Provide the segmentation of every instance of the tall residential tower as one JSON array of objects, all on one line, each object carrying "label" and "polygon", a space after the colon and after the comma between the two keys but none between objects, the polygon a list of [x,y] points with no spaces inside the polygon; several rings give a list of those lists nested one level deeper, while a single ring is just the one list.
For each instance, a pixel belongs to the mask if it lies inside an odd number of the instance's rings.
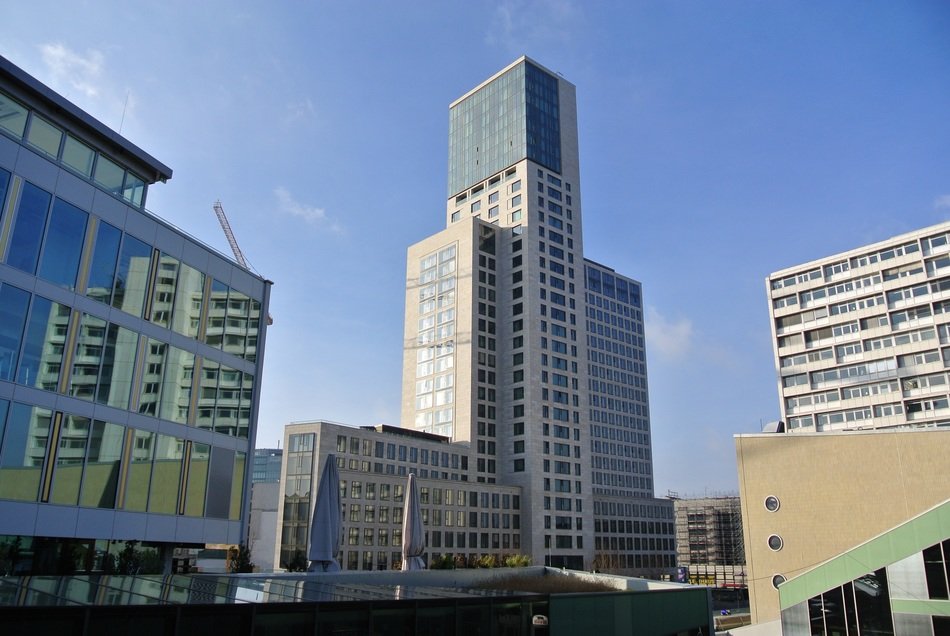
[{"label": "tall residential tower", "polygon": [[446,229],[408,248],[402,425],[470,445],[472,481],[522,487],[522,549],[537,561],[574,567],[670,568],[674,563],[672,506],[653,497],[652,462],[640,284],[584,257],[583,246],[575,86],[524,56],[451,104]]}]

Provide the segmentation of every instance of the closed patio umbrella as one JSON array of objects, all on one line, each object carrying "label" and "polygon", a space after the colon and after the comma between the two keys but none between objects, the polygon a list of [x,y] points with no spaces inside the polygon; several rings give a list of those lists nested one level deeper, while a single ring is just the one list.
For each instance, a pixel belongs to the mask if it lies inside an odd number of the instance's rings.
[{"label": "closed patio umbrella", "polygon": [[325,465],[319,482],[311,526],[309,551],[308,556],[310,562],[309,571],[335,572],[342,569],[335,557],[339,549],[342,531],[341,504],[339,487],[339,475],[334,454],[328,454],[325,459]]},{"label": "closed patio umbrella", "polygon": [[425,563],[421,557],[425,550],[425,534],[422,520],[419,493],[414,474],[410,473],[408,477],[408,483],[405,495],[403,513],[402,538],[402,571],[426,569]]}]

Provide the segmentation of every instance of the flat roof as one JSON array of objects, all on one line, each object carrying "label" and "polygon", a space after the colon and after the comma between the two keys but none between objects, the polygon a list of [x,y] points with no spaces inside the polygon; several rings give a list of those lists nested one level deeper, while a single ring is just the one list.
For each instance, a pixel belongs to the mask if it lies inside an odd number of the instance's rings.
[{"label": "flat roof", "polygon": [[163,575],[90,575],[0,577],[0,607],[79,605],[84,606],[127,605],[168,605],[258,603],[299,603],[368,601],[537,596],[533,593],[414,585],[374,584],[341,581],[333,578],[310,574],[239,575],[185,574]]},{"label": "flat roof", "polygon": [[765,281],[797,273],[803,270],[811,270],[831,262],[840,261],[853,257],[880,251],[896,245],[902,244],[950,229],[950,221],[946,221],[907,232],[879,241],[795,265],[778,270],[768,275]]},{"label": "flat roof", "polygon": [[172,169],[119,134],[5,58],[0,55],[0,73],[7,78],[22,95],[16,95],[34,104],[42,104],[54,114],[96,136],[106,143],[106,150],[118,151],[119,155],[136,162],[134,166],[128,166],[137,172],[146,172],[140,175],[151,184],[160,181],[164,182],[172,177]]}]

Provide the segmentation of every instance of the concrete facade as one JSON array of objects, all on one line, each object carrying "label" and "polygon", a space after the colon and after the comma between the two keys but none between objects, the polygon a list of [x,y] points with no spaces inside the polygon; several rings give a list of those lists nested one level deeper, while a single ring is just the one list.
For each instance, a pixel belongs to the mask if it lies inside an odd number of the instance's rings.
[{"label": "concrete facade", "polygon": [[950,222],[946,222],[773,273],[766,279],[782,418],[789,433],[913,426],[950,426],[950,390],[946,370],[950,362],[950,232]]},{"label": "concrete facade", "polygon": [[779,619],[779,593],[774,584],[790,579],[923,512],[950,497],[950,429],[898,430],[787,435],[777,434],[739,435],[735,437],[751,610],[754,624]]}]

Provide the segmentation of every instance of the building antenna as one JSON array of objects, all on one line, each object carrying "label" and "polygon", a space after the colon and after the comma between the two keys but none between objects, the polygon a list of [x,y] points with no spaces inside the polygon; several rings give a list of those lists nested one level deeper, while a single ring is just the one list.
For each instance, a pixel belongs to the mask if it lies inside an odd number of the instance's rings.
[{"label": "building antenna", "polygon": [[129,100],[130,96],[130,90],[128,90],[123,109],[122,117],[121,118],[118,132],[121,134],[124,123],[124,121],[126,114]]}]

